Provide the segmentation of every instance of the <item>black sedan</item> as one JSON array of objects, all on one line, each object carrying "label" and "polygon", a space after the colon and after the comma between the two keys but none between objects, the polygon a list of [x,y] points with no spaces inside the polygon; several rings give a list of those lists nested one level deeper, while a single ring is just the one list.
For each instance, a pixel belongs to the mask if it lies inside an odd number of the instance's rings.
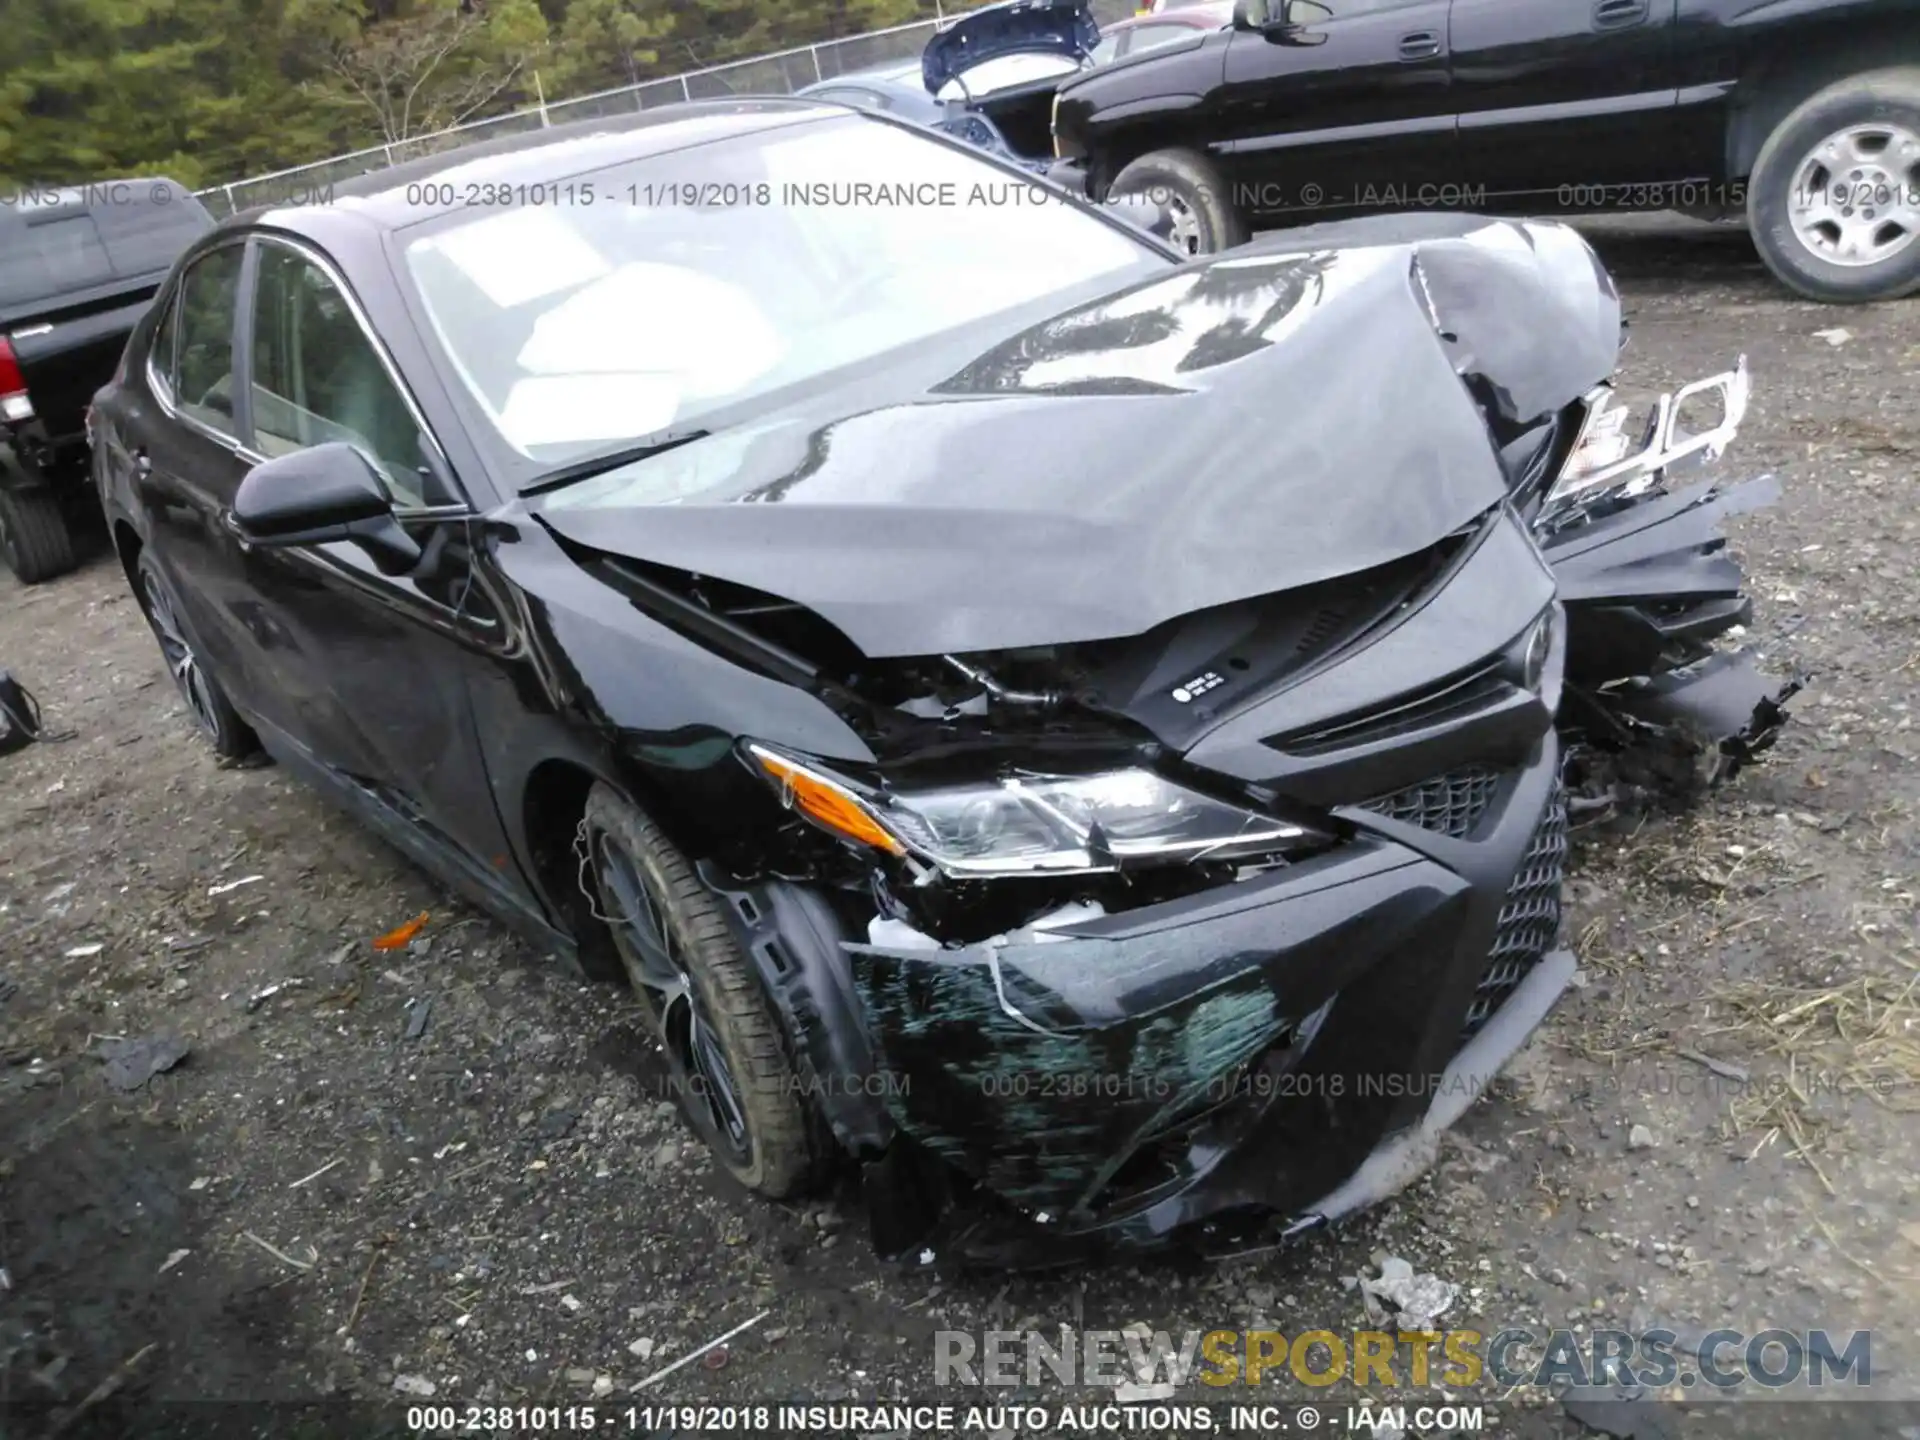
[{"label": "black sedan", "polygon": [[591,974],[629,981],[663,1050],[685,1118],[742,1185],[781,1198],[860,1165],[887,1252],[1008,1263],[1323,1224],[1398,1187],[1553,1004],[1574,966],[1558,939],[1567,786],[1616,785],[1635,753],[1705,741],[1723,772],[1770,740],[1781,694],[1718,640],[1747,616],[1717,520],[1759,494],[1680,473],[1723,449],[1746,403],[1744,368],[1692,387],[1633,428],[1607,395],[1621,332],[1615,291],[1583,241],[1565,228],[1434,217],[1298,232],[1278,246],[1187,262],[1122,222],[957,142],[875,116],[790,99],[694,106],[512,138],[344,186],[334,206],[254,212],[224,223],[178,264],[91,416],[95,467],[121,559],[194,719],[223,756],[265,748],[462,892]]}]

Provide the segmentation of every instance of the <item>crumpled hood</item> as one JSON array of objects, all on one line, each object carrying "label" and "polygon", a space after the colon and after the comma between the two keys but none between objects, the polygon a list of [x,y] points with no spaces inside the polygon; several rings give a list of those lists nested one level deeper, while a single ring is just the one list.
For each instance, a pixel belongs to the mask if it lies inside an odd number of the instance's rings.
[{"label": "crumpled hood", "polygon": [[1313,248],[1222,255],[1166,271],[956,357],[938,349],[753,426],[733,428],[543,498],[537,512],[565,540],[750,586],[814,609],[872,657],[982,651],[1135,635],[1180,615],[1361,570],[1421,551],[1501,501],[1507,485],[1464,373],[1495,408],[1529,420],[1574,400],[1613,371],[1620,333],[1617,297],[1585,243],[1564,226],[1476,222],[1441,238],[1346,246],[1344,227],[1319,227]]},{"label": "crumpled hood", "polygon": [[1084,62],[1100,41],[1098,25],[1084,0],[1011,0],[970,13],[933,37],[922,53],[922,77],[928,93],[936,93],[956,76],[988,60],[1019,52],[1055,54]]}]

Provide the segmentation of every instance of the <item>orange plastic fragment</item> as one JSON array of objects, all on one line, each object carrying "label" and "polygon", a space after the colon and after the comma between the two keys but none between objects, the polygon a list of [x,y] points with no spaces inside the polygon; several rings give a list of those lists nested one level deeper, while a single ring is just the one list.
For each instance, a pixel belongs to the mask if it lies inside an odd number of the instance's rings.
[{"label": "orange plastic fragment", "polygon": [[426,927],[430,918],[429,912],[421,912],[419,915],[373,940],[372,948],[377,951],[389,951],[403,948]]}]

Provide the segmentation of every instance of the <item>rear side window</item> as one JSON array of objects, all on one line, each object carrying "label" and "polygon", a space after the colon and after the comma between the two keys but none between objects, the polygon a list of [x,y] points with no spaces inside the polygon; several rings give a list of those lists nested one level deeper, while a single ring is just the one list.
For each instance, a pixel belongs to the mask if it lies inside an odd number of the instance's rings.
[{"label": "rear side window", "polygon": [[112,264],[91,214],[85,208],[48,208],[41,210],[23,205],[5,207],[13,213],[0,213],[0,305],[23,304],[98,285],[113,278]]},{"label": "rear side window", "polygon": [[177,319],[176,406],[181,412],[225,435],[235,435],[233,334],[243,248],[236,244],[215,249],[192,263],[182,278]]},{"label": "rear side window", "polygon": [[1143,53],[1147,51],[1201,33],[1194,27],[1182,24],[1165,23],[1161,24],[1142,24],[1133,30],[1133,42],[1128,51],[1130,55]]},{"label": "rear side window", "polygon": [[121,280],[131,280],[164,272],[188,245],[212,227],[212,219],[195,197],[164,181],[104,182],[90,200],[85,192],[37,197],[27,193],[0,207],[0,306],[24,307]]},{"label": "rear side window", "polygon": [[188,246],[213,226],[211,218],[197,200],[181,190],[162,187],[157,181],[151,188],[137,182],[128,192],[138,198],[97,206],[92,217],[115,275],[126,278],[165,272]]}]

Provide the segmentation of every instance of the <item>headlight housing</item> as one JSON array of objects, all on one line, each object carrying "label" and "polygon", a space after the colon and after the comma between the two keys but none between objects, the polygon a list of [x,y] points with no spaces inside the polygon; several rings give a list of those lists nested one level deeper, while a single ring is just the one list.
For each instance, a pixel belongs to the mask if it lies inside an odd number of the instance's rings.
[{"label": "headlight housing", "polygon": [[1085,776],[1021,775],[996,781],[879,795],[864,791],[818,767],[755,743],[746,749],[752,762],[780,787],[785,802],[837,836],[898,856],[915,856],[954,878],[1108,873],[1144,865],[1240,859],[1315,845],[1328,837],[1308,827],[1219,801],[1142,769],[1118,769]]},{"label": "headlight housing", "polygon": [[1654,400],[1635,438],[1628,411],[1615,404],[1611,387],[1603,386],[1586,396],[1586,413],[1576,439],[1543,501],[1543,514],[1549,516],[1606,495],[1633,498],[1661,483],[1669,469],[1684,462],[1709,463],[1719,458],[1736,434],[1748,407],[1751,385],[1745,357],[1741,355],[1734,370],[1698,381]]}]

